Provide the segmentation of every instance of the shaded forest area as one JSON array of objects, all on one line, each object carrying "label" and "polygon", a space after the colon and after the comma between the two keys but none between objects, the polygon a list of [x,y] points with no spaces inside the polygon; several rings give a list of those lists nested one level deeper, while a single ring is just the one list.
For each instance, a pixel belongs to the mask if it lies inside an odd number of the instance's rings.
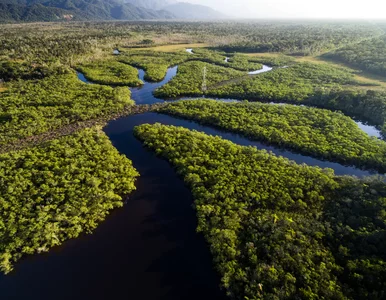
[{"label": "shaded forest area", "polygon": [[384,77],[386,79],[386,35],[381,36],[383,37],[379,37],[356,44],[351,46],[347,46],[339,49],[330,53],[324,54],[326,55],[322,56],[336,61],[345,63]]},{"label": "shaded forest area", "polygon": [[158,124],[152,125],[146,124],[136,127],[134,134],[158,155],[165,158],[176,168],[178,173],[191,188],[195,199],[195,207],[198,219],[198,231],[203,233],[210,245],[216,267],[222,276],[222,285],[232,299],[373,299],[382,300],[386,295],[386,201],[386,183],[372,179],[361,180],[350,177],[336,177],[331,170],[296,164],[288,160],[251,147],[238,146],[226,140],[183,128]]}]

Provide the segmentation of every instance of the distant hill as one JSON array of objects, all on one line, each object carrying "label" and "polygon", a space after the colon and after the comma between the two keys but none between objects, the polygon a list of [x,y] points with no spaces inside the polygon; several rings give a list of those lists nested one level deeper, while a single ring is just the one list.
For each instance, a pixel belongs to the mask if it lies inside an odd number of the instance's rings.
[{"label": "distant hill", "polygon": [[207,6],[202,5],[198,5],[184,2],[179,2],[172,0],[125,0],[126,3],[129,3],[139,7],[156,9],[160,9],[168,11],[173,14],[179,19],[216,19],[225,18],[225,16],[219,12]]},{"label": "distant hill", "polygon": [[125,0],[126,3],[129,3],[134,5],[138,7],[142,7],[144,8],[157,10],[161,10],[168,5],[176,3],[176,1],[172,0]]},{"label": "distant hill", "polygon": [[188,3],[182,2],[177,3],[165,6],[163,9],[172,13],[179,19],[218,19],[225,18],[225,15],[207,6]]},{"label": "distant hill", "polygon": [[152,19],[171,19],[176,17],[172,13],[164,10],[152,10],[141,7],[137,7],[130,3],[125,3],[118,0],[0,0],[0,22],[19,22],[42,21],[77,20],[129,20]]}]

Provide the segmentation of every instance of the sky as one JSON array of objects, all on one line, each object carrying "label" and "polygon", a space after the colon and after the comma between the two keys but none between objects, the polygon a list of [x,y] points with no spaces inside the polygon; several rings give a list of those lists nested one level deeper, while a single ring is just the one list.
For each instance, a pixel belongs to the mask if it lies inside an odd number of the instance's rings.
[{"label": "sky", "polygon": [[180,0],[187,2],[211,6],[217,10],[222,12],[229,16],[235,17],[254,18],[342,18],[379,19],[379,18],[386,19],[386,0]]}]

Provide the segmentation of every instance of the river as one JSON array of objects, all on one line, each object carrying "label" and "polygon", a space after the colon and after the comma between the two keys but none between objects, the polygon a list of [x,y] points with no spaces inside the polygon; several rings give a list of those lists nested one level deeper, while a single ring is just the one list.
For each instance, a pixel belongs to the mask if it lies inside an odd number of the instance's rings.
[{"label": "river", "polygon": [[[219,135],[240,145],[252,145],[292,159],[299,163],[333,168],[338,175],[348,174],[360,176],[370,175],[372,173],[352,167],[320,160],[249,140],[237,134],[229,133],[193,122],[155,113],[146,113],[118,119],[110,122],[104,129],[118,151],[132,160],[135,167],[141,175],[136,184],[137,189],[125,203],[124,207],[113,211],[98,227],[92,235],[82,234],[79,238],[67,241],[62,246],[53,248],[47,253],[27,256],[15,265],[15,270],[8,275],[0,275],[0,287],[2,299],[59,300],[112,299],[171,300],[221,300],[226,298],[218,288],[220,280],[213,268],[211,255],[203,237],[195,232],[197,221],[191,206],[193,202],[192,195],[167,161],[160,159],[151,151],[145,148],[133,135],[133,128],[139,124],[159,122],[163,124],[181,126],[214,135]],[[146,83],[141,87],[131,89],[133,99],[139,104],[150,104],[164,101],[151,95],[154,89],[166,83],[177,74],[177,66],[169,69],[164,80],[158,83]],[[144,80],[144,71],[139,69],[139,77]],[[79,72],[79,80],[88,81]],[[370,133],[374,129],[362,127]]]}]

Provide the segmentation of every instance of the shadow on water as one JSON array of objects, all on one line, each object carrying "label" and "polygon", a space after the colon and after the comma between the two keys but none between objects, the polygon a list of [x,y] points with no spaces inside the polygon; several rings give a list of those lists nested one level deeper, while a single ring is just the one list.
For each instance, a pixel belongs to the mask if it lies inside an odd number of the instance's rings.
[{"label": "shadow on water", "polygon": [[137,188],[123,208],[115,210],[95,231],[93,235],[83,235],[77,239],[71,240],[45,254],[28,256],[16,265],[15,271],[6,276],[0,275],[0,286],[2,299],[83,299],[134,299],[169,300],[226,299],[218,288],[220,281],[213,269],[211,256],[203,237],[195,232],[197,221],[192,207],[193,199],[189,190],[167,162],[156,157],[153,152],[144,149],[141,143],[135,139],[132,133],[133,126],[152,120],[153,114],[146,114],[111,122],[105,131],[119,151],[132,159],[135,167],[141,175],[136,184]]},{"label": "shadow on water", "polygon": [[[115,121],[110,122],[106,128],[106,132],[111,139],[114,139],[111,135],[114,131],[118,132],[130,130],[135,126],[146,123],[150,124],[159,123],[166,125],[180,126],[186,128],[203,132],[210,135],[216,135],[242,146],[253,146],[259,149],[264,149],[273,153],[279,156],[283,156],[300,164],[304,163],[311,166],[318,166],[322,168],[329,168],[333,169],[336,175],[354,175],[360,177],[374,175],[378,173],[363,170],[350,166],[346,166],[338,163],[322,160],[285,150],[259,142],[250,140],[238,134],[227,132],[217,129],[196,123],[196,122],[160,114],[154,113],[145,113],[145,114],[126,117]],[[120,152],[122,150],[114,143],[114,144]]]},{"label": "shadow on water", "polygon": [[[65,242],[63,246],[54,248],[47,253],[27,256],[15,266],[15,271],[6,276],[0,275],[1,299],[61,300],[108,299],[175,300],[201,300],[226,299],[218,288],[220,281],[213,269],[211,256],[203,237],[195,232],[197,222],[191,206],[193,202],[192,196],[189,190],[166,161],[156,157],[154,153],[146,149],[133,137],[133,127],[140,124],[157,122],[194,129],[213,135],[219,135],[240,145],[253,145],[260,149],[265,149],[298,162],[332,168],[339,175],[347,174],[361,176],[371,175],[371,173],[354,168],[312,158],[248,140],[236,134],[228,133],[192,122],[154,113],[147,113],[111,121],[105,130],[115,147],[123,154],[132,160],[135,167],[141,175],[136,184],[137,189],[126,202],[123,208],[115,210],[98,227],[92,235],[82,235],[78,238]],[[177,67],[169,69],[164,81],[157,83],[147,83],[141,87],[132,89],[132,98],[139,104],[147,104],[163,101],[152,96],[154,89],[166,83],[177,74]],[[83,75],[78,73],[79,80],[87,82]],[[139,70],[140,79],[144,79],[144,72]]]}]

